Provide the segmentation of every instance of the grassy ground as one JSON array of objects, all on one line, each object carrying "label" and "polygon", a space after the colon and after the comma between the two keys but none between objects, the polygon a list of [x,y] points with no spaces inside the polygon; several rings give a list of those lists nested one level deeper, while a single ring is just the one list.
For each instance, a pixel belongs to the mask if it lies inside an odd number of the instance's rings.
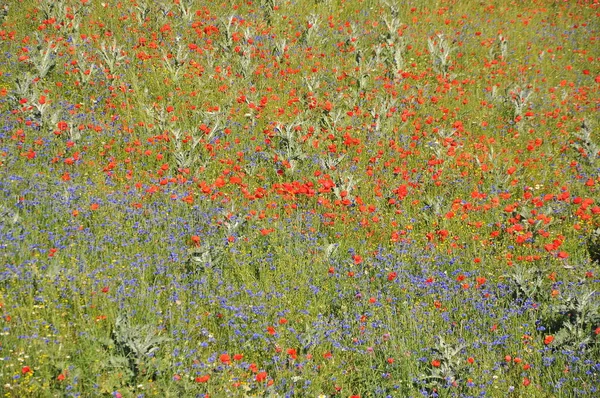
[{"label": "grassy ground", "polygon": [[240,2],[47,0],[6,1],[0,31],[0,118],[0,259],[0,382],[7,397],[98,396],[136,397],[249,396],[398,396],[572,397],[598,395],[600,312],[598,265],[590,259],[591,238],[599,225],[600,146],[598,116],[600,82],[599,5],[591,1],[296,1],[266,0]]}]

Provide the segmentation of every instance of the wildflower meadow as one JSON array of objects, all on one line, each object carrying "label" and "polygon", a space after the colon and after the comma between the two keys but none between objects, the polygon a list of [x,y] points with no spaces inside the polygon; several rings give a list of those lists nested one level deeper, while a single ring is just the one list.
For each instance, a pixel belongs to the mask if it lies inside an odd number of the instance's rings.
[{"label": "wildflower meadow", "polygon": [[214,0],[2,0],[0,12],[0,394],[11,397],[600,397],[600,3],[596,0]]}]

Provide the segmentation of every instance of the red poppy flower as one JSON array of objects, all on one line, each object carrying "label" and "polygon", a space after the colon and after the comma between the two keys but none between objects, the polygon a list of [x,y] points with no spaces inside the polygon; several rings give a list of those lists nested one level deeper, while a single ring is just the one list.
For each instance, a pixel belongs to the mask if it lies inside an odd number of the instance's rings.
[{"label": "red poppy flower", "polygon": [[297,357],[297,351],[295,349],[291,348],[287,350],[287,354],[293,359],[296,359]]},{"label": "red poppy flower", "polygon": [[568,253],[564,251],[560,251],[558,254],[558,257],[562,259],[568,258],[569,254]]},{"label": "red poppy flower", "polygon": [[68,129],[68,124],[64,121],[60,121],[57,123],[57,127],[60,131],[64,131]]},{"label": "red poppy flower", "polygon": [[229,355],[227,354],[221,354],[220,357],[220,361],[225,364],[229,364],[231,359]]},{"label": "red poppy flower", "polygon": [[255,380],[258,382],[264,382],[267,378],[267,373],[263,371],[264,372],[261,372],[257,373]]}]

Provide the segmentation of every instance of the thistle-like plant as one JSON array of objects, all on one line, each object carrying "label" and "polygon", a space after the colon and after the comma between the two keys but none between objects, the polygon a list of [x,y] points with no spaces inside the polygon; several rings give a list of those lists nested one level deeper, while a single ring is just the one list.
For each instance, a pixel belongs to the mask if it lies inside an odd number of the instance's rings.
[{"label": "thistle-like plant", "polygon": [[256,68],[253,64],[252,61],[249,49],[245,48],[241,55],[239,62],[240,73],[243,78],[248,78],[252,76]]},{"label": "thistle-like plant", "polygon": [[[202,152],[199,146],[200,142],[209,142],[219,130],[221,126],[221,114],[218,112],[200,112],[201,117],[198,124],[203,124],[210,126],[204,131],[204,135],[190,134],[185,134],[181,127],[172,127],[167,129],[170,133],[170,137],[169,141],[172,149],[172,153],[178,169],[195,169],[199,166],[202,167],[206,166],[207,159],[202,156]],[[166,113],[163,111],[159,113],[151,108],[150,114],[153,114],[158,124],[159,128],[166,125]]]},{"label": "thistle-like plant", "polygon": [[48,111],[45,115],[45,118],[42,119],[42,126],[48,131],[52,131],[55,127],[61,118],[63,114],[63,112],[61,108],[52,108],[52,111]]},{"label": "thistle-like plant", "polygon": [[266,22],[269,27],[272,23],[272,19],[273,15],[276,5],[276,0],[261,0],[260,5],[263,11],[263,15]]},{"label": "thistle-like plant", "polygon": [[152,14],[153,10],[151,6],[154,2],[148,2],[144,0],[141,0],[136,2],[134,6],[130,7],[131,13],[135,15],[139,25],[144,24],[151,14]]},{"label": "thistle-like plant", "polygon": [[13,93],[10,98],[14,100],[18,103],[22,98],[29,98],[34,93],[31,87],[34,82],[35,78],[31,73],[26,72],[16,78]]},{"label": "thistle-like plant", "polygon": [[285,53],[287,49],[287,43],[286,39],[282,39],[274,42],[274,44],[272,48],[272,54],[277,62],[280,63],[283,61]]},{"label": "thistle-like plant", "polygon": [[116,69],[125,58],[126,60],[126,55],[124,51],[117,45],[116,39],[110,44],[105,43],[107,42],[102,42],[99,50],[99,54],[106,67],[111,75],[115,73]]},{"label": "thistle-like plant", "polygon": [[45,42],[45,41],[39,38],[39,43],[37,47],[37,52],[30,58],[30,62],[31,62],[38,73],[38,77],[42,79],[54,68],[56,63],[55,59],[56,55],[56,49],[52,41]]},{"label": "thistle-like plant", "polygon": [[497,39],[491,47],[488,53],[488,58],[490,62],[494,60],[499,57],[503,60],[507,60],[506,59],[508,51],[508,42],[506,38],[502,35],[498,35]]},{"label": "thistle-like plant", "polygon": [[246,225],[246,220],[242,213],[237,213],[233,204],[229,211],[223,211],[217,216],[216,224],[220,230],[222,230],[224,236],[231,236],[235,234],[239,235],[243,230]]},{"label": "thistle-like plant", "polygon": [[301,161],[307,158],[307,155],[298,136],[298,130],[304,122],[294,122],[287,125],[281,125],[275,128],[276,133],[273,139],[276,147],[273,153],[277,158],[287,163],[288,169],[293,172]]},{"label": "thistle-like plant", "polygon": [[452,46],[450,42],[447,40],[443,34],[437,34],[435,38],[428,38],[428,47],[430,55],[432,59],[433,66],[436,71],[446,77],[448,73],[450,65],[450,55],[456,48]]},{"label": "thistle-like plant", "polygon": [[338,110],[332,112],[324,110],[321,116],[320,124],[322,128],[325,128],[330,131],[334,130],[342,119],[344,113],[340,109],[336,109]]},{"label": "thistle-like plant", "polygon": [[339,247],[339,243],[331,243],[324,246],[324,250],[326,259],[329,263],[329,261],[333,261],[337,256],[338,251]]},{"label": "thistle-like plant", "polygon": [[318,31],[319,25],[319,16],[315,14],[310,14],[307,18],[306,26],[299,37],[298,42],[303,45],[311,45],[314,41],[316,33],[314,32]]},{"label": "thistle-like plant", "polygon": [[346,157],[348,155],[344,154],[341,154],[335,157],[332,153],[328,152],[327,157],[327,159],[320,159],[322,167],[327,170],[329,171],[333,171],[337,170],[337,168],[343,161]]},{"label": "thistle-like plant", "polygon": [[425,205],[421,214],[422,219],[424,220],[427,225],[432,225],[437,222],[440,218],[445,207],[446,197],[441,195],[435,196],[431,196],[429,195],[424,198],[423,202]]},{"label": "thistle-like plant", "polygon": [[43,14],[44,19],[49,20],[47,19],[55,18],[61,5],[64,5],[64,2],[60,1],[50,0],[43,0],[39,2],[39,10]]},{"label": "thistle-like plant", "polygon": [[539,301],[542,295],[544,284],[544,279],[541,270],[538,268],[528,268],[517,266],[513,272],[505,276],[511,290],[513,297],[516,301],[523,302],[530,300],[535,302]]},{"label": "thistle-like plant", "polygon": [[509,90],[506,99],[512,106],[514,119],[515,118],[523,115],[524,110],[528,109],[531,104],[531,100],[533,97],[533,89],[530,87],[526,87],[524,88],[517,85]]},{"label": "thistle-like plant", "polygon": [[201,58],[206,69],[208,69],[213,70],[215,67],[217,59],[217,57],[215,57],[215,52],[211,51],[207,51],[203,53]]},{"label": "thistle-like plant", "polygon": [[309,93],[314,93],[320,86],[321,82],[319,78],[313,74],[314,75],[304,76],[302,79],[304,85],[306,89]]},{"label": "thistle-like plant", "polygon": [[[188,249],[188,254],[187,267],[190,272],[198,272],[206,269],[221,268],[223,265],[224,255],[227,247],[223,242],[229,237],[233,236],[242,237],[246,226],[246,220],[242,214],[235,211],[235,207],[232,204],[232,208],[228,211],[223,211],[217,214],[212,232],[206,235],[206,238],[197,246]],[[203,223],[199,218],[193,222],[198,225]]]},{"label": "thistle-like plant", "polygon": [[256,68],[252,61],[252,48],[250,44],[248,44],[252,42],[253,32],[247,27],[244,32],[244,43],[240,47],[241,50],[237,52],[240,55],[238,63],[239,68],[238,72],[244,79],[252,77],[254,72]]},{"label": "thistle-like plant", "polygon": [[35,108],[35,118],[40,125],[44,119],[45,120],[47,116],[47,114],[50,108],[50,103],[46,102],[41,103],[38,95],[35,95],[36,98],[31,101],[31,105]]},{"label": "thistle-like plant", "polygon": [[163,49],[163,54],[162,65],[168,70],[173,81],[177,81],[181,78],[181,73],[189,55],[185,48],[184,44],[181,42],[181,38],[177,36],[176,41],[177,45],[176,48],[176,52],[172,53]]},{"label": "thistle-like plant", "polygon": [[338,175],[335,182],[336,184],[333,188],[333,193],[338,200],[353,200],[355,196],[351,193],[356,187],[357,183],[361,180],[355,180],[353,175],[348,173],[342,174],[338,172]]},{"label": "thistle-like plant", "polygon": [[179,0],[175,3],[179,6],[178,7],[182,21],[189,23],[193,19],[194,15],[192,8],[194,4],[194,0]]},{"label": "thistle-like plant", "polygon": [[362,57],[362,50],[358,49],[356,52],[356,61],[358,65],[355,77],[356,81],[356,86],[354,102],[358,101],[360,104],[364,103],[364,98],[361,97],[364,92],[368,90],[368,84],[371,79],[372,74],[375,69],[374,59],[372,58],[366,63]]},{"label": "thistle-like plant", "polygon": [[404,36],[399,36],[398,32],[401,26],[399,19],[392,13],[383,17],[384,24],[388,31],[381,35],[380,41],[384,49],[383,53],[385,57],[385,62],[388,72],[389,77],[394,78],[399,71],[404,70],[406,52],[408,44]]},{"label": "thistle-like plant", "polygon": [[354,198],[352,192],[356,187],[360,179],[355,179],[353,174],[342,171],[339,167],[343,162],[346,157],[346,154],[335,155],[328,153],[326,159],[320,159],[321,164],[324,169],[327,170],[327,173],[332,174],[335,185],[332,189],[332,193],[335,198],[339,200],[347,199],[352,201]]},{"label": "thistle-like plant", "polygon": [[382,3],[386,6],[388,10],[388,14],[393,18],[397,18],[399,16],[400,8],[398,3],[394,1],[382,0]]},{"label": "thistle-like plant", "polygon": [[201,247],[196,247],[188,249],[188,256],[187,267],[190,272],[196,272],[200,270],[216,268],[221,265],[223,257],[223,251],[221,247],[214,247],[204,243]]},{"label": "thistle-like plant", "polygon": [[[455,132],[442,128],[437,131],[436,136],[433,137],[432,140],[427,143],[428,146],[435,156],[438,159],[446,157],[446,152],[444,149],[444,143],[451,139]],[[479,162],[479,160],[476,156],[476,161]]]},{"label": "thistle-like plant", "polygon": [[11,207],[0,203],[0,232],[4,235],[11,235],[12,237],[16,237],[22,234],[24,231],[22,220],[22,217],[20,216],[18,211],[11,209]]},{"label": "thistle-like plant", "polygon": [[581,125],[580,130],[572,134],[573,138],[575,139],[571,146],[577,153],[582,163],[592,168],[597,168],[600,164],[600,145],[597,144],[593,138],[593,128],[587,120],[584,120]]},{"label": "thistle-like plant", "polygon": [[181,129],[175,128],[169,131],[172,137],[169,142],[170,142],[173,150],[172,151],[178,169],[192,169],[198,162],[202,160],[202,156],[197,149],[197,147],[201,140],[201,137],[193,137],[186,139],[187,145],[183,142]]},{"label": "thistle-like plant", "polygon": [[466,344],[456,344],[446,343],[442,336],[438,336],[435,346],[431,350],[431,356],[432,360],[428,365],[425,371],[425,375],[419,378],[420,383],[430,389],[438,389],[446,387],[450,384],[462,380],[466,368],[464,359],[461,353],[466,348]]},{"label": "thistle-like plant", "polygon": [[382,127],[383,122],[388,119],[387,115],[391,108],[395,107],[398,101],[397,98],[390,97],[378,102],[374,107],[369,110],[373,121],[372,127],[374,132],[376,133],[385,128],[386,126],[384,123]]},{"label": "thistle-like plant", "polygon": [[600,301],[597,292],[587,289],[583,289],[579,291],[571,291],[559,297],[559,303],[555,305],[550,306],[542,323],[547,329],[546,333],[554,333],[554,338],[552,346],[570,350],[587,351],[598,346],[599,340],[595,331],[600,323]]},{"label": "thistle-like plant", "polygon": [[124,370],[130,375],[132,383],[137,381],[140,376],[148,378],[153,376],[153,372],[149,370],[147,362],[160,347],[164,343],[171,339],[160,335],[154,326],[150,325],[132,326],[128,317],[119,315],[116,320],[111,332],[110,339],[104,341],[104,345],[111,353],[108,363],[108,367]]},{"label": "thistle-like plant", "polygon": [[7,4],[3,4],[0,8],[0,22],[1,22],[5,19],[8,14],[9,10],[9,5]]},{"label": "thistle-like plant", "polygon": [[226,58],[230,56],[234,41],[233,40],[233,32],[234,34],[233,26],[233,22],[235,16],[231,15],[227,18],[223,17],[219,19],[219,30],[222,35],[219,41],[219,45],[223,51],[222,56],[223,54]]},{"label": "thistle-like plant", "polygon": [[[79,50],[77,53],[77,73],[78,79],[80,84],[85,84],[89,83],[91,79],[94,75],[97,70],[97,66],[89,60],[87,54],[83,51]],[[74,39],[74,46],[77,48],[81,46],[78,42],[77,44],[78,39]]]},{"label": "thistle-like plant", "polygon": [[500,53],[501,56],[503,60],[506,60],[508,53],[508,43],[507,39],[503,35],[499,35],[498,38],[498,45]]},{"label": "thistle-like plant", "polygon": [[204,124],[208,126],[208,130],[205,130],[203,138],[205,141],[209,141],[218,133],[223,129],[223,120],[225,116],[222,111],[204,111],[199,114],[201,120],[199,124]]},{"label": "thistle-like plant", "polygon": [[396,39],[392,48],[392,54],[391,58],[393,61],[393,65],[396,71],[398,72],[403,70],[405,65],[405,57],[408,45],[406,38],[403,36]]},{"label": "thistle-like plant", "polygon": [[144,110],[147,116],[150,120],[154,127],[153,128],[157,133],[161,133],[168,129],[168,119],[166,110],[163,108],[157,111],[157,106],[153,105],[145,105]]},{"label": "thistle-like plant", "polygon": [[43,0],[39,2],[39,8],[45,20],[53,20],[55,25],[60,25],[62,30],[68,29],[69,31],[74,32],[78,30],[80,25],[80,17],[83,7],[74,2],[68,2],[64,0]]},{"label": "thistle-like plant", "polygon": [[586,246],[591,262],[600,265],[600,227],[592,231],[586,241]]}]

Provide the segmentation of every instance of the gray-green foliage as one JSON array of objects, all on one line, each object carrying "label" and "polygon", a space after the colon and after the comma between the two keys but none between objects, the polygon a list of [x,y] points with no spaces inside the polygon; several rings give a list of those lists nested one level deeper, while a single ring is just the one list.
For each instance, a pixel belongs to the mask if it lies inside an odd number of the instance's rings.
[{"label": "gray-green foliage", "polygon": [[221,268],[224,264],[224,257],[226,250],[225,240],[231,236],[243,237],[246,225],[246,221],[242,214],[236,212],[233,207],[230,212],[224,211],[219,213],[215,221],[217,228],[210,234],[197,246],[188,249],[188,256],[187,265],[190,272],[198,272],[205,269],[216,268]]},{"label": "gray-green foliage", "polygon": [[450,60],[450,56],[456,49],[443,34],[437,34],[435,38],[428,38],[428,47],[434,69],[445,77],[448,75],[449,69],[451,64]]},{"label": "gray-green foliage", "polygon": [[36,50],[30,58],[30,61],[38,73],[38,77],[41,79],[45,78],[48,73],[55,67],[56,63],[56,49],[52,41],[47,41],[38,38],[38,44]]},{"label": "gray-green foliage", "polygon": [[302,126],[303,122],[294,122],[284,126],[282,125],[275,128],[276,133],[274,139],[276,147],[272,154],[278,157],[277,158],[285,161],[288,163],[290,172],[294,172],[300,162],[307,158],[307,154],[303,146],[298,137],[299,133],[298,129]]},{"label": "gray-green foliage", "polygon": [[12,209],[11,206],[0,204],[0,231],[4,234],[9,234],[13,236],[13,237],[21,235],[24,231],[23,223],[23,219],[19,214],[18,210]]},{"label": "gray-green foliage", "polygon": [[593,138],[593,130],[594,130],[588,121],[584,120],[579,131],[573,134],[575,141],[570,145],[577,153],[581,161],[585,163],[586,165],[596,169],[596,172],[600,172],[598,168],[600,165],[599,158],[600,160],[600,147]]},{"label": "gray-green foliage", "polygon": [[579,291],[571,291],[560,297],[557,304],[549,306],[548,314],[544,322],[555,337],[553,346],[569,350],[586,351],[591,350],[598,345],[598,339],[594,329],[600,324],[600,301],[597,292],[587,289]]},{"label": "gray-green foliage", "polygon": [[420,378],[420,382],[430,389],[446,387],[449,384],[460,381],[464,378],[465,366],[466,363],[461,353],[466,348],[466,344],[459,344],[447,343],[442,336],[438,336],[435,346],[431,350],[431,356],[432,360],[425,371],[425,375]]},{"label": "gray-green foliage", "polygon": [[131,325],[129,317],[119,315],[116,320],[109,339],[104,340],[105,347],[110,353],[108,360],[107,367],[124,371],[128,373],[134,383],[143,372],[147,377],[152,376],[152,372],[149,368],[148,361],[160,347],[164,343],[170,340],[168,337],[162,336],[153,325]]},{"label": "gray-green foliage", "polygon": [[526,300],[538,301],[541,297],[544,281],[541,270],[538,268],[529,268],[517,266],[516,269],[505,277],[511,289],[514,299],[521,301],[528,301]]},{"label": "gray-green foliage", "polygon": [[112,43],[102,42],[98,51],[100,57],[103,61],[104,65],[111,75],[115,73],[117,69],[127,57],[123,49],[117,44],[116,39],[114,39]]},{"label": "gray-green foliage", "polygon": [[597,264],[600,264],[600,228],[593,230],[587,240],[586,244],[587,248],[591,261]]}]

